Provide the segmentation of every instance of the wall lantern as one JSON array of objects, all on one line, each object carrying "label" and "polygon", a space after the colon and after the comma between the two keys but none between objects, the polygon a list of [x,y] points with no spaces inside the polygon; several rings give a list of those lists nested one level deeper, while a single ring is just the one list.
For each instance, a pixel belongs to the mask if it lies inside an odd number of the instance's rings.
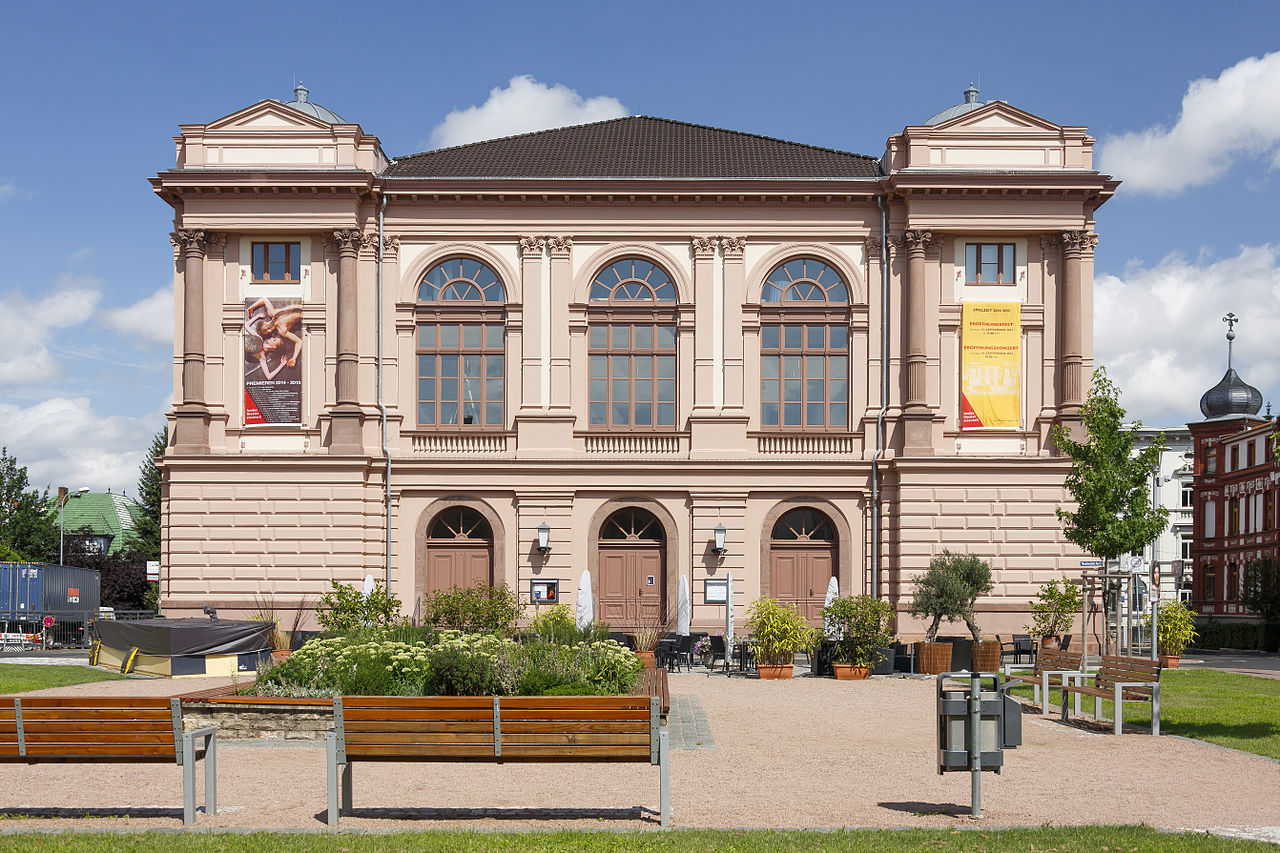
[{"label": "wall lantern", "polygon": [[712,551],[718,555],[722,555],[726,553],[725,541],[727,530],[723,524],[719,524],[713,529],[714,542]]},{"label": "wall lantern", "polygon": [[549,542],[549,537],[551,529],[547,523],[543,522],[537,528],[537,549],[540,554],[545,556],[550,553],[551,549]]}]

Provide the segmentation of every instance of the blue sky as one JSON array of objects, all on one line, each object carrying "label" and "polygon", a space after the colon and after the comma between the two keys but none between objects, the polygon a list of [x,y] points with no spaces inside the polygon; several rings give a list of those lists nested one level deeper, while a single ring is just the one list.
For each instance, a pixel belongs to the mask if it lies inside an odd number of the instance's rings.
[{"label": "blue sky", "polygon": [[178,123],[209,121],[264,98],[290,99],[294,80],[305,80],[313,99],[379,136],[389,155],[412,153],[462,134],[522,130],[508,125],[528,112],[569,123],[617,113],[651,114],[878,155],[887,136],[957,102],[969,80],[980,81],[983,100],[1001,99],[1062,124],[1085,124],[1099,141],[1098,166],[1127,181],[1099,214],[1097,353],[1121,384],[1131,414],[1157,426],[1198,418],[1198,397],[1225,369],[1222,313],[1241,314],[1235,366],[1270,399],[1280,385],[1280,236],[1280,54],[1280,4],[1233,1],[1209,16],[1203,3],[1081,3],[1066,7],[1021,3],[916,3],[911,17],[895,17],[889,4],[715,4],[339,3],[21,4],[6,10],[0,155],[0,293],[0,441],[30,469],[32,483],[134,490],[137,466],[170,401],[171,210],[151,193],[145,178],[172,165]]}]

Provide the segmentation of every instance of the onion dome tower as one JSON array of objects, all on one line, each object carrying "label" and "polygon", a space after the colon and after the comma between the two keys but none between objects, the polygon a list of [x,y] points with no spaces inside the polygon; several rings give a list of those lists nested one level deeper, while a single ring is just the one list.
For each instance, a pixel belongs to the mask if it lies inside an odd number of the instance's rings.
[{"label": "onion dome tower", "polygon": [[1232,313],[1228,313],[1222,320],[1228,324],[1227,340],[1228,344],[1228,368],[1222,379],[1216,385],[1205,392],[1200,401],[1200,408],[1206,419],[1213,419],[1237,416],[1257,416],[1263,402],[1262,394],[1255,388],[1242,380],[1232,366],[1232,343],[1235,339],[1234,326],[1240,319]]},{"label": "onion dome tower", "polygon": [[294,89],[295,100],[283,103],[287,106],[312,116],[330,124],[345,124],[344,120],[335,113],[316,103],[310,102],[308,98],[309,91],[300,80]]}]

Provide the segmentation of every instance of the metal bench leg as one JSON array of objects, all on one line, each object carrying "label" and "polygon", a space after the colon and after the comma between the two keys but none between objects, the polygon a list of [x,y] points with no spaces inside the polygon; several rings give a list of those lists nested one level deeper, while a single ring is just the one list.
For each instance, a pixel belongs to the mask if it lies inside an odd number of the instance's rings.
[{"label": "metal bench leg", "polygon": [[663,726],[659,731],[660,798],[660,819],[662,827],[668,827],[670,823],[671,808],[670,803],[669,754],[669,732],[667,727]]},{"label": "metal bench leg", "polygon": [[1035,682],[1033,685],[1033,704],[1042,706],[1042,715],[1047,714],[1047,697],[1043,704],[1041,698],[1042,694],[1041,690],[1041,686],[1039,682]]},{"label": "metal bench leg", "polygon": [[207,738],[204,758],[205,768],[205,810],[207,816],[215,815],[217,811],[216,798],[216,732]]},{"label": "metal bench leg", "polygon": [[327,792],[328,796],[327,815],[328,825],[335,828],[338,824],[339,816],[339,773],[337,765],[336,737],[334,733],[327,733],[326,740]]},{"label": "metal bench leg", "polygon": [[352,800],[353,796],[352,775],[352,764],[349,762],[343,766],[341,777],[341,814],[350,815],[353,810]]},{"label": "metal bench leg", "polygon": [[1160,687],[1158,681],[1154,687],[1152,699],[1152,722],[1151,727],[1153,736],[1160,736]]},{"label": "metal bench leg", "polygon": [[1122,694],[1123,690],[1118,684],[1113,687],[1114,696],[1113,705],[1114,727],[1114,734],[1119,736],[1122,732],[1123,718]]},{"label": "metal bench leg", "polygon": [[1042,673],[1042,716],[1047,716],[1049,713],[1049,675],[1046,673]]},{"label": "metal bench leg", "polygon": [[[1081,693],[1074,693],[1074,707],[1077,717],[1081,716]],[[1074,677],[1074,682],[1076,686],[1082,686],[1084,681],[1084,675]]]},{"label": "metal bench leg", "polygon": [[1093,716],[1095,721],[1100,721],[1104,719],[1102,711],[1101,697],[1094,696],[1094,712]]},{"label": "metal bench leg", "polygon": [[195,820],[195,759],[193,738],[188,734],[184,734],[182,738],[183,762],[183,819],[184,825],[192,825]]}]

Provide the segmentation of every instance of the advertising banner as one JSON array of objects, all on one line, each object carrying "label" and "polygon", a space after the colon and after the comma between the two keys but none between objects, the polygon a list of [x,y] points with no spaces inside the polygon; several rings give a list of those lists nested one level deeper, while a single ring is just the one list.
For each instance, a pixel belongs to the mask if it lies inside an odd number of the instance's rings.
[{"label": "advertising banner", "polygon": [[245,301],[244,345],[245,425],[299,425],[302,420],[302,374],[301,300],[282,298],[252,298]]},{"label": "advertising banner", "polygon": [[1015,429],[1020,427],[1021,334],[1020,303],[1008,302],[967,302],[963,304],[961,339],[961,428],[1002,428]]}]

